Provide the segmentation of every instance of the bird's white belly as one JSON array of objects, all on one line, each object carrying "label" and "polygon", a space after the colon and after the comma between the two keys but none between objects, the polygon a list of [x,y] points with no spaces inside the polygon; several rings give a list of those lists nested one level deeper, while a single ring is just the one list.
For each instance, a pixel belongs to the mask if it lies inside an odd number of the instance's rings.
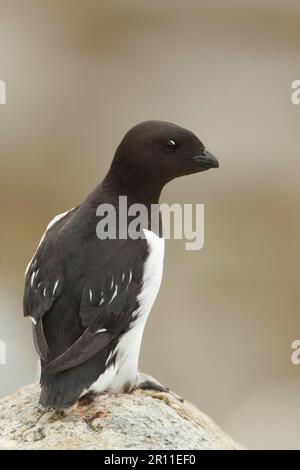
[{"label": "bird's white belly", "polygon": [[90,388],[90,390],[100,393],[105,391],[120,392],[129,390],[137,384],[138,378],[138,361],[143,332],[147,319],[160,287],[163,269],[164,249],[164,239],[160,238],[151,231],[144,230],[149,250],[149,254],[144,265],[143,284],[142,289],[138,297],[139,305],[138,309],[133,315],[134,320],[132,321],[130,329],[120,339],[115,349],[116,358],[115,363],[110,365],[98,379]]}]

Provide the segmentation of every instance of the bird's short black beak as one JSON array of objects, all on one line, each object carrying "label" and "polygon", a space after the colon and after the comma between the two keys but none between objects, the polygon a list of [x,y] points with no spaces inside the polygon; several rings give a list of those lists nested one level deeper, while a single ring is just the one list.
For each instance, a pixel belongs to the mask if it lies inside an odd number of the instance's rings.
[{"label": "bird's short black beak", "polygon": [[204,150],[202,154],[197,156],[193,157],[193,159],[198,165],[204,169],[217,168],[219,167],[219,163],[217,159],[212,153],[207,150]]}]

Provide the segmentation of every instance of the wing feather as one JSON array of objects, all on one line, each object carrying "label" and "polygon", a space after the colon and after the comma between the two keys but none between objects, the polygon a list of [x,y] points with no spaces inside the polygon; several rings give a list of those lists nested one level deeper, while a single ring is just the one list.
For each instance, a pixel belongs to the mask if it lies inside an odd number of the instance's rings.
[{"label": "wing feather", "polygon": [[[64,237],[59,237],[59,231],[71,216],[67,214],[51,225],[42,240],[27,270],[24,295],[24,315],[31,317],[34,323],[34,344],[42,362],[42,373],[51,374],[69,369],[88,361],[129,328],[135,312],[138,308],[138,296],[142,287],[143,262],[147,254],[147,243],[143,240],[116,240],[113,255],[102,240],[88,240],[84,243],[70,239],[70,232]],[[66,324],[72,329],[73,318],[77,329],[67,332]],[[89,258],[90,254],[98,251],[99,257]],[[77,278],[72,279],[72,272],[76,273]],[[54,334],[57,338],[53,338],[53,329],[58,329]],[[66,315],[71,315],[65,322]],[[69,251],[71,244],[73,251]],[[72,229],[72,234],[77,232]]]}]

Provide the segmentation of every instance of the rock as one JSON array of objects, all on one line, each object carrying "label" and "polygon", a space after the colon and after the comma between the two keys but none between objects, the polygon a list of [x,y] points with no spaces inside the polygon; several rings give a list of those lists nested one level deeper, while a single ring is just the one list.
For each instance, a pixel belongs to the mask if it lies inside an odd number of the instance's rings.
[{"label": "rock", "polygon": [[170,394],[139,390],[130,394],[108,395],[97,396],[91,403],[78,404],[67,410],[60,412],[53,410],[45,410],[37,406],[39,393],[39,386],[31,385],[21,389],[13,395],[0,400],[0,449],[104,449],[109,450],[124,449],[171,450],[180,449],[184,450],[209,449],[237,449],[241,448],[235,441],[228,436],[209,418],[188,402],[182,403]]}]

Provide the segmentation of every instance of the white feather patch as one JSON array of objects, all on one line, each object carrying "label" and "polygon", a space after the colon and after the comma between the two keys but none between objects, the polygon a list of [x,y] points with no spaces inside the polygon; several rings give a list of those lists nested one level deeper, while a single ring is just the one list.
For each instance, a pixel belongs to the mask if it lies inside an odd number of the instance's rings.
[{"label": "white feather patch", "polygon": [[111,303],[116,296],[118,291],[118,287],[116,284],[115,289],[115,290],[112,297],[108,303],[109,305]]},{"label": "white feather patch", "polygon": [[135,320],[132,322],[130,330],[121,337],[115,350],[116,360],[98,379],[89,389],[99,393],[107,390],[115,392],[122,392],[129,383],[133,387],[138,383],[138,361],[143,332],[147,319],[160,287],[163,269],[164,249],[164,239],[159,237],[150,231],[144,230],[146,240],[148,244],[149,254],[145,262],[144,268],[142,289],[138,297],[139,307],[135,314]]},{"label": "white feather patch", "polygon": [[53,291],[53,295],[54,295],[59,284],[59,280],[57,280],[54,285]]},{"label": "white feather patch", "polygon": [[95,334],[105,332],[108,330],[105,328],[104,328],[97,330],[95,333]]}]

